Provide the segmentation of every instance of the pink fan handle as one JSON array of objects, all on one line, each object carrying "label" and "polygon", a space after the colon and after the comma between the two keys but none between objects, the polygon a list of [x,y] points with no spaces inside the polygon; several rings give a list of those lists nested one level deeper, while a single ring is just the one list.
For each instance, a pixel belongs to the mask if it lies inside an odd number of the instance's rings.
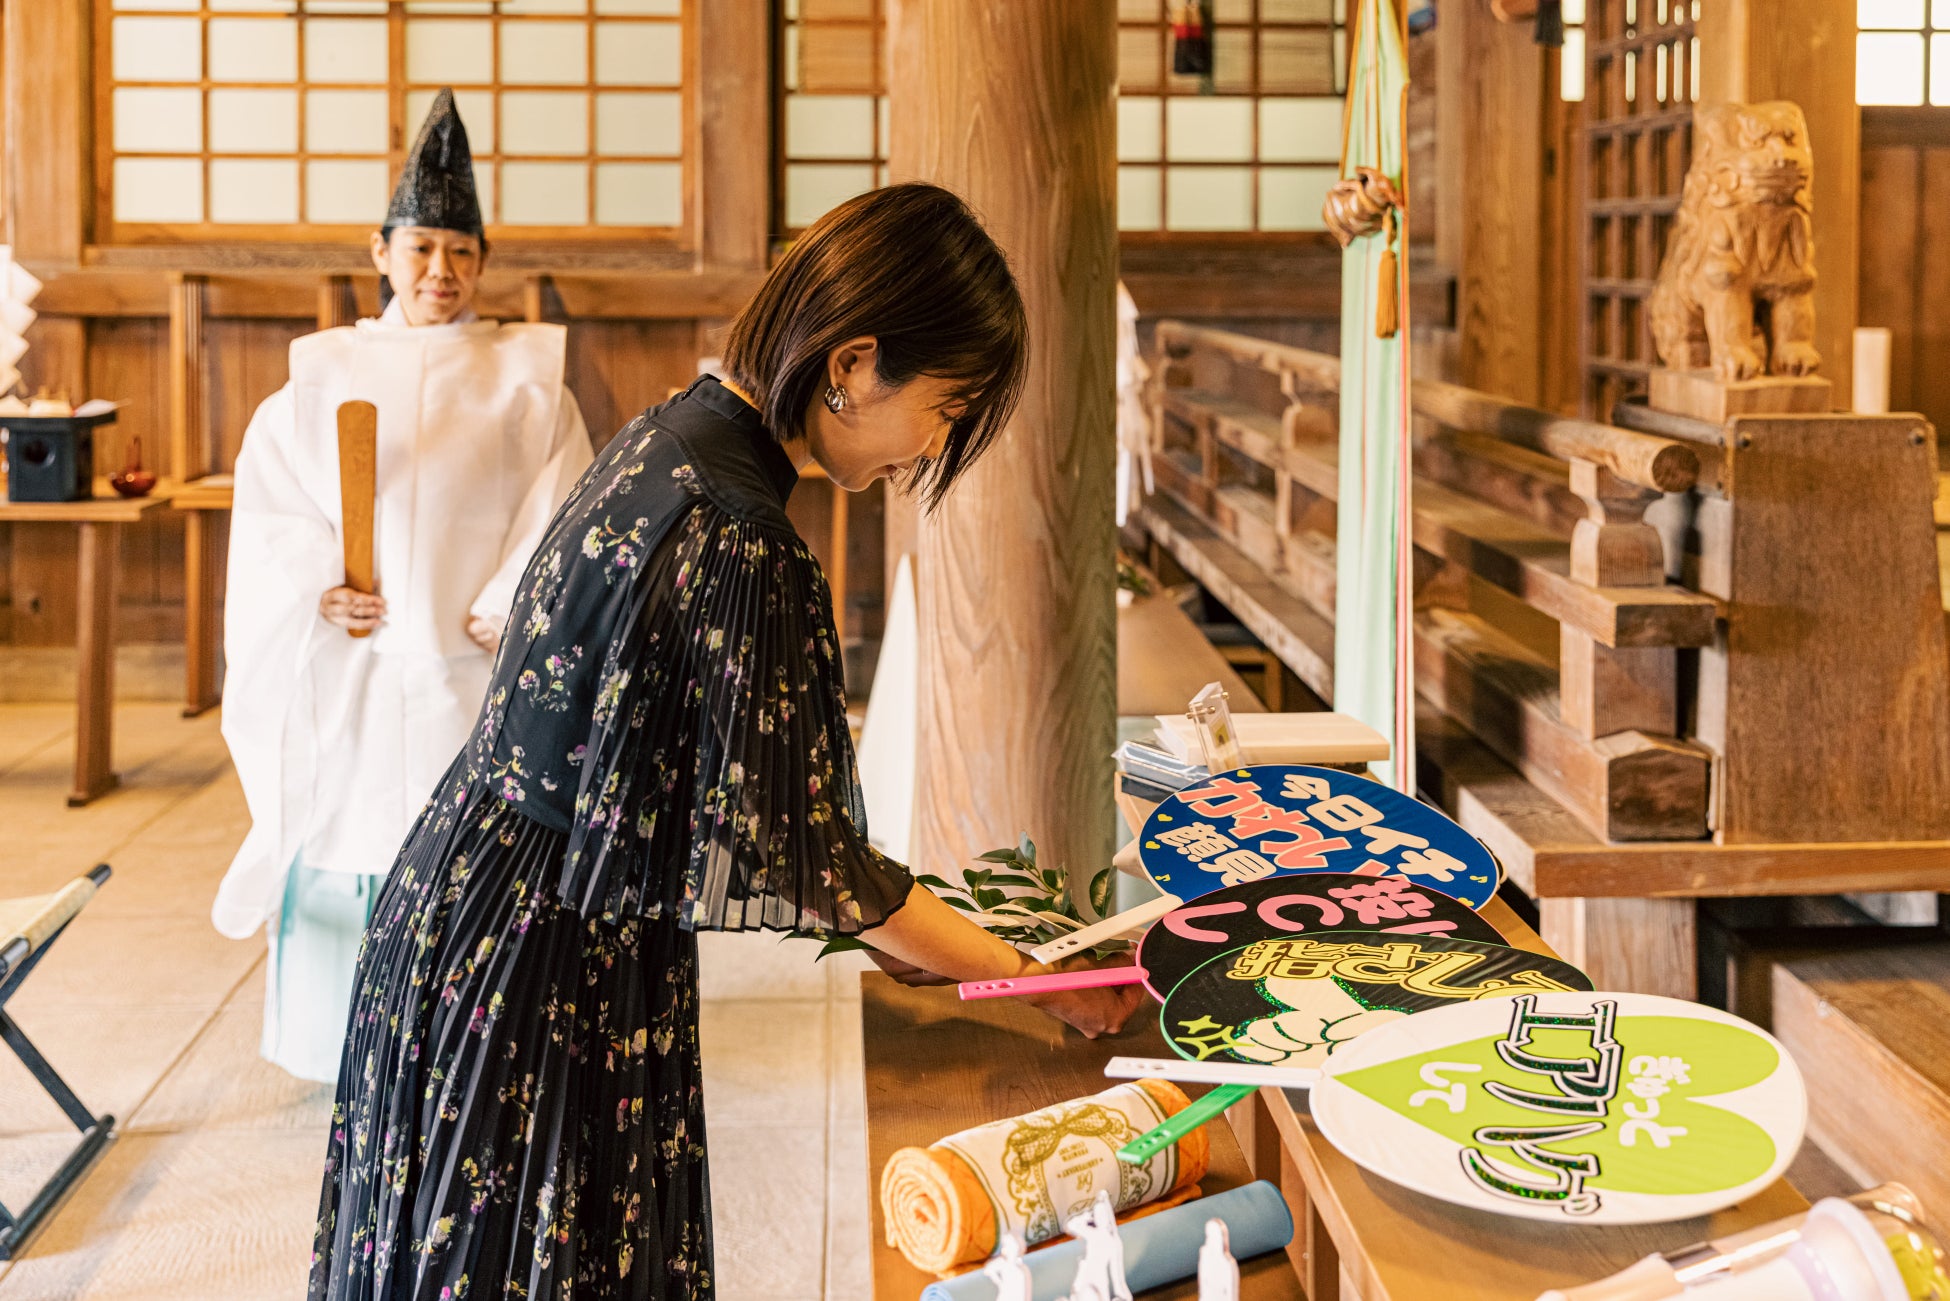
[{"label": "pink fan handle", "polygon": [[1136,966],[1124,965],[980,982],[964,982],[958,986],[960,997],[964,1000],[1007,997],[1143,983],[1146,976],[1144,969]]}]

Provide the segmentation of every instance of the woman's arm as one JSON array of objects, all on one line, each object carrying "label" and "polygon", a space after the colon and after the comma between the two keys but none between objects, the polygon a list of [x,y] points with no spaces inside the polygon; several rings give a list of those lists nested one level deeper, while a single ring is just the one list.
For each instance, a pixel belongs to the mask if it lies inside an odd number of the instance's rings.
[{"label": "woman's arm", "polygon": [[[860,934],[860,939],[879,952],[911,967],[958,981],[994,980],[1046,973],[1054,969],[1037,963],[960,914],[922,885],[914,884],[905,903],[882,924]],[[1129,985],[1033,996],[1028,1001],[1091,1038],[1118,1033],[1144,997],[1142,985]]]}]

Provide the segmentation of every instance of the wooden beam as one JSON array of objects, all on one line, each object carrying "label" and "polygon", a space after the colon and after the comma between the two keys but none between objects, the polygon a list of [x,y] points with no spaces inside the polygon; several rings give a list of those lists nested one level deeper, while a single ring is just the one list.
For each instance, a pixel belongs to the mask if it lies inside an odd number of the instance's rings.
[{"label": "wooden beam", "polygon": [[1562,718],[1556,671],[1476,617],[1463,612],[1433,609],[1418,614],[1415,630],[1416,681],[1423,694],[1580,819],[1600,839],[1613,841],[1684,840],[1706,835],[1708,756],[1699,748],[1669,737],[1628,730],[1590,740]]},{"label": "wooden beam", "polygon": [[1539,901],[1540,931],[1546,943],[1590,977],[1596,988],[1659,995],[1691,1001],[1698,998],[1697,903],[1692,899],[1548,898]]},{"label": "wooden beam", "polygon": [[1457,279],[1458,381],[1470,387],[1533,403],[1541,399],[1542,205],[1544,54],[1527,28],[1498,23],[1485,3],[1455,4],[1437,27],[1437,165],[1436,260]]},{"label": "wooden beam", "polygon": [[10,176],[6,197],[15,256],[25,262],[71,265],[80,262],[91,218],[92,195],[88,124],[91,119],[91,4],[86,0],[38,0],[4,5],[4,90],[9,102],[4,153]]},{"label": "wooden beam", "polygon": [[695,167],[699,174],[696,193],[697,267],[764,268],[768,247],[771,138],[771,5],[765,0],[712,0],[698,7],[689,82],[697,87]]},{"label": "wooden beam", "polygon": [[1533,898],[1671,898],[1760,896],[1916,889],[1950,891],[1950,840],[1717,845],[1709,841],[1609,843],[1596,839],[1584,825],[1427,700],[1420,700],[1417,709],[1418,782],[1423,793],[1491,848],[1515,884]]},{"label": "wooden beam", "polygon": [[[336,300],[333,310],[340,323],[351,323],[361,307],[376,309],[376,283],[368,268],[298,270],[276,267],[206,271],[142,267],[89,266],[71,269],[35,266],[47,284],[35,306],[43,315],[82,317],[167,317],[172,277],[191,275],[204,280],[207,315],[220,318],[320,319],[321,275],[350,300]],[[762,270],[539,271],[513,269],[498,262],[483,278],[477,305],[483,316],[514,320],[525,319],[530,283],[545,275],[563,312],[573,319],[660,320],[734,315],[762,279]]]},{"label": "wooden beam", "polygon": [[1116,0],[1022,0],[979,6],[963,0],[908,0],[903,55],[890,66],[892,117],[913,124],[891,169],[896,180],[934,180],[965,197],[1009,256],[1029,314],[1029,372],[1023,404],[995,447],[918,527],[922,690],[916,829],[921,869],[951,875],[976,854],[1030,831],[1045,860],[1081,875],[1108,861],[1114,845],[1109,753],[1115,744],[1114,311],[1118,245],[1115,227]]}]

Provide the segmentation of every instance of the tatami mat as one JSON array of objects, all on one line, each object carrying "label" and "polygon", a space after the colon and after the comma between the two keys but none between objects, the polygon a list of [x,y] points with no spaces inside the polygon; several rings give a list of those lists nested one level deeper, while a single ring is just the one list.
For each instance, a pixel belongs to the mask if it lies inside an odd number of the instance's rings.
[{"label": "tatami mat", "polygon": [[[9,1007],[92,1108],[118,1116],[119,1140],[17,1263],[0,1265],[0,1301],[294,1301],[303,1295],[331,1101],[328,1090],[293,1079],[256,1057],[262,1010],[263,943],[225,940],[208,925],[209,901],[248,820],[213,714],[187,722],[168,704],[132,704],[117,711],[117,758],[123,788],[81,810],[66,809],[73,711],[59,706],[0,704],[0,893],[48,890],[102,860],[116,873]],[[701,937],[702,1042],[720,1288],[722,1301],[853,1301],[867,1293],[867,1204],[857,1012],[858,955],[815,963],[818,945],[762,934]],[[11,1055],[0,1050],[0,1200],[15,1208],[74,1145],[74,1133]]]}]

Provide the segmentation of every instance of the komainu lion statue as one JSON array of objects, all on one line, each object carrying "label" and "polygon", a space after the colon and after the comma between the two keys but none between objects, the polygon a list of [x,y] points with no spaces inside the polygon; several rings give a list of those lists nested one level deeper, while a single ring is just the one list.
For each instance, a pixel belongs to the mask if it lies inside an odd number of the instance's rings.
[{"label": "komainu lion statue", "polygon": [[1820,360],[1814,345],[1814,277],[1810,196],[1812,162],[1805,117],[1794,102],[1778,101],[1751,105],[1705,104],[1695,110],[1692,163],[1686,178],[1679,212],[1649,305],[1650,323],[1661,362],[1676,369],[1712,368],[1723,381],[1743,380],[1765,373],[1800,376],[1814,373]]}]

